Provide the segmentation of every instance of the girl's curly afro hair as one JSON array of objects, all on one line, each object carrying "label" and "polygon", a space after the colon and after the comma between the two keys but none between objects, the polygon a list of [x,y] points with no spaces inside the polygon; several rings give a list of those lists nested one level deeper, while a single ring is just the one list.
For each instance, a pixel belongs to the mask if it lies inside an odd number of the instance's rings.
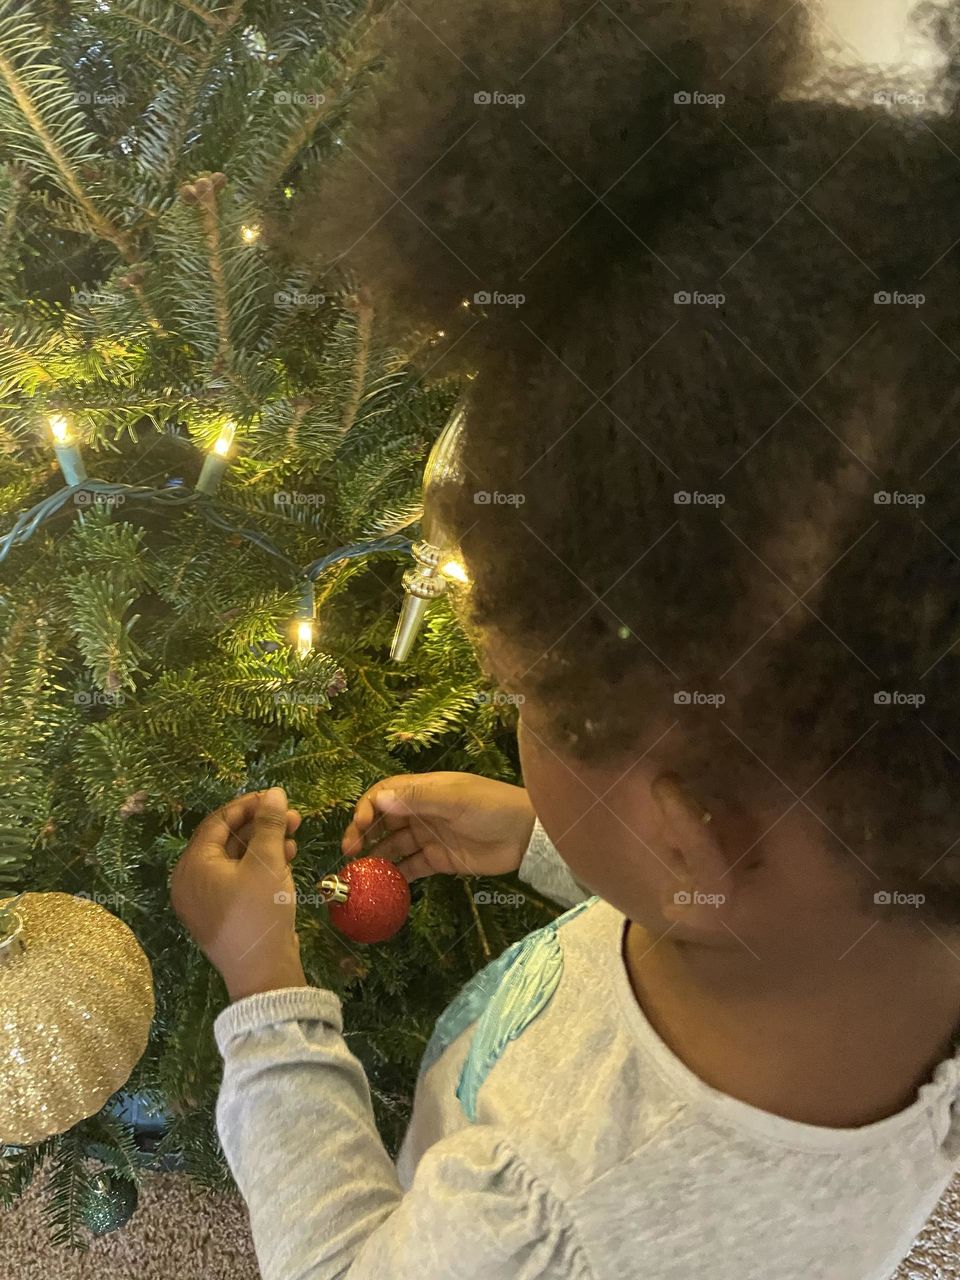
[{"label": "girl's curly afro hair", "polygon": [[385,8],[373,30],[378,68],[296,233],[298,246],[360,275],[391,335],[427,338],[432,375],[471,374],[462,483],[446,496],[473,579],[472,609],[490,650],[558,750],[630,761],[671,725],[659,749],[722,785],[771,789],[808,809],[870,873],[876,889],[924,893],[929,911],[960,924],[960,845],[957,841],[960,750],[960,320],[956,208],[960,207],[960,138],[955,103],[958,5],[926,5],[918,17],[944,54],[924,84],[873,67],[817,81],[817,14],[788,0],[475,0],[407,0]]}]

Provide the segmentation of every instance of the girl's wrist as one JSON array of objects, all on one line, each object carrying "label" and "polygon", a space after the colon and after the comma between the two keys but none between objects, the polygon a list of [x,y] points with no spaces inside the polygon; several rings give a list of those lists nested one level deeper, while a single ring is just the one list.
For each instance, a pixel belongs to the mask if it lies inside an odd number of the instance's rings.
[{"label": "girl's wrist", "polygon": [[292,988],[305,987],[309,986],[301,968],[299,973],[282,974],[248,983],[241,983],[234,987],[228,986],[228,994],[232,1004],[252,996]]},{"label": "girl's wrist", "polygon": [[232,1003],[251,996],[278,990],[308,986],[299,955],[299,943],[288,954],[274,956],[269,963],[224,976],[229,997]]}]

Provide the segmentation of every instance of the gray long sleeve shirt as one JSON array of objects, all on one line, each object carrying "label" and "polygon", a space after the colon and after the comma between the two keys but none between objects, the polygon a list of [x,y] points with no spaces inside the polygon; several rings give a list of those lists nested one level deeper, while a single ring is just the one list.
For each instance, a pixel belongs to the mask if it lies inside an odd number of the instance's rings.
[{"label": "gray long sleeve shirt", "polygon": [[634,998],[621,956],[625,918],[607,904],[583,894],[538,825],[521,869],[521,878],[573,910],[512,948],[474,979],[441,1018],[424,1060],[411,1123],[397,1165],[390,1160],[376,1131],[365,1073],[344,1042],[339,1001],[331,992],[304,987],[239,1000],[220,1015],[214,1031],[226,1065],[217,1114],[222,1145],[248,1207],[263,1280],[693,1280],[878,1280],[894,1272],[960,1162],[960,1053],[942,1063],[911,1106],[891,1118],[856,1129],[832,1129],[793,1122],[746,1105],[706,1086],[658,1038]]}]

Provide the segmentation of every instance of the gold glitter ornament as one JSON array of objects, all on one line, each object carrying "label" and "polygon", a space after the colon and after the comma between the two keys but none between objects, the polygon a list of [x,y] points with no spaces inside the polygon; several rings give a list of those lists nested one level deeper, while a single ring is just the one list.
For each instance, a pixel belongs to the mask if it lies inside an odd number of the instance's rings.
[{"label": "gold glitter ornament", "polygon": [[150,963],[126,924],[93,901],[63,893],[30,893],[0,902],[0,1057],[0,1145],[28,1145],[65,1130],[97,1111],[126,1080],[144,1051],[155,1007]]}]

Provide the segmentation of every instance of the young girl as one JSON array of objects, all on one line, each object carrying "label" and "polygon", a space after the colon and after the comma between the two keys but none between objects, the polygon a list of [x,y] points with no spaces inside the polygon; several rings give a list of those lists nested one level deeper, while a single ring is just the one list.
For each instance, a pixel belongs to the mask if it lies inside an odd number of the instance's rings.
[{"label": "young girl", "polygon": [[958,10],[951,2],[927,8],[939,44],[897,72],[826,60],[823,14],[752,0],[732,4],[481,0],[467,7],[420,0],[391,7],[375,32],[384,67],[316,203],[315,236],[364,276],[386,322],[428,341],[440,373],[471,373],[461,478],[444,492],[444,515],[471,571],[470,610],[491,674],[517,697],[524,789],[459,774],[390,778],[363,796],[343,845],[351,856],[372,839],[408,876],[510,872],[571,909],[493,961],[442,1015],[423,1061],[412,1121],[396,1168],[377,1137],[364,1072],[345,1046],[336,996],[306,986],[298,955],[290,867],[298,817],[279,790],[239,799],[200,825],[173,877],[174,906],[225,979],[233,1002],[216,1023],[225,1072],[218,1114],[222,1144],[247,1203],[265,1280],[690,1280],[875,1280],[895,1270],[960,1161],[960,859],[956,812],[960,607],[960,502],[955,478],[960,330],[956,242]]}]

